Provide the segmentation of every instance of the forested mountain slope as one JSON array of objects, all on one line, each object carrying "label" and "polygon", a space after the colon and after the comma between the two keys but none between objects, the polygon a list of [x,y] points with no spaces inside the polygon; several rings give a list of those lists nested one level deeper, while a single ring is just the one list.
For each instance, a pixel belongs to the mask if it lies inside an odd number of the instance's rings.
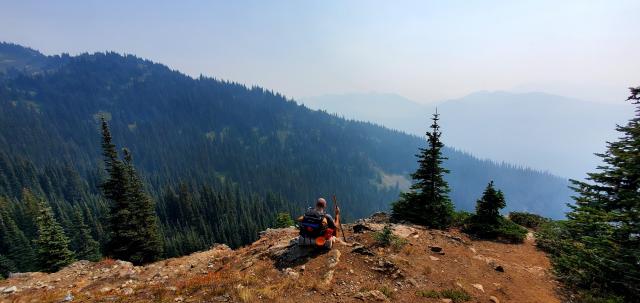
[{"label": "forested mountain slope", "polygon": [[[170,255],[176,255],[204,247],[214,241],[223,241],[235,246],[254,240],[258,231],[271,223],[277,211],[299,212],[316,197],[337,194],[347,218],[363,217],[377,210],[387,209],[416,167],[414,155],[426,140],[368,123],[346,120],[324,112],[311,110],[279,94],[257,87],[253,88],[205,77],[194,79],[161,65],[129,55],[103,53],[48,57],[33,51],[16,51],[16,45],[0,44],[0,58],[14,62],[0,75],[0,195],[6,196],[7,210],[4,217],[12,217],[20,229],[28,229],[27,212],[21,203],[23,188],[29,188],[37,195],[45,196],[67,230],[71,228],[71,215],[75,209],[80,209],[97,238],[101,238],[101,220],[105,205],[98,188],[103,176],[100,149],[99,116],[105,116],[110,124],[115,143],[132,151],[135,163],[148,184],[147,188],[158,203],[158,209]],[[504,190],[511,209],[527,210],[555,217],[561,216],[569,197],[566,180],[544,173],[481,160],[448,148],[445,153],[451,158],[445,165],[453,171],[449,176],[453,200],[459,208],[472,209],[484,186],[491,179]],[[17,62],[40,62],[21,69]]]},{"label": "forested mountain slope", "polygon": [[379,123],[387,127],[417,134],[424,134],[424,119],[437,109],[442,115],[441,125],[445,131],[443,138],[448,145],[470,152],[479,157],[521,164],[565,177],[577,179],[586,178],[586,173],[603,163],[594,154],[605,150],[605,142],[616,139],[615,125],[624,123],[633,114],[633,108],[629,104],[597,103],[538,92],[524,93],[514,93],[502,91],[487,92],[481,91],[460,98],[427,104],[421,104],[397,95],[376,93],[360,94],[328,95],[306,98],[302,101],[311,108],[324,110],[351,118]]}]

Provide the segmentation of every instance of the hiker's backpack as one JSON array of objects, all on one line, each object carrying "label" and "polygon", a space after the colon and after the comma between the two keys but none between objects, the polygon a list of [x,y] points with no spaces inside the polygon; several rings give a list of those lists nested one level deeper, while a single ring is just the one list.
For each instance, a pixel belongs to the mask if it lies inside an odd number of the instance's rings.
[{"label": "hiker's backpack", "polygon": [[300,235],[311,238],[322,236],[327,226],[322,222],[325,218],[325,214],[322,212],[320,212],[313,208],[306,211],[300,224]]}]

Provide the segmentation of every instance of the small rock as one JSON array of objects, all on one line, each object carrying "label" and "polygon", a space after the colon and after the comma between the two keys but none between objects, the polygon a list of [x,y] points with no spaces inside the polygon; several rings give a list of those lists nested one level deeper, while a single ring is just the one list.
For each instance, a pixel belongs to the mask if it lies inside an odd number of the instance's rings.
[{"label": "small rock", "polygon": [[469,247],[470,250],[474,253],[476,253],[477,252],[475,248],[473,247]]},{"label": "small rock", "polygon": [[300,271],[303,272],[305,271],[306,267],[306,265],[302,265],[301,267],[300,265]]},{"label": "small rock", "polygon": [[499,272],[504,272],[504,268],[502,266],[498,265],[499,266],[495,266],[494,269]]},{"label": "small rock", "polygon": [[443,302],[446,303],[451,303],[453,302],[452,299],[444,298],[440,300]]},{"label": "small rock", "polygon": [[285,274],[294,279],[297,279],[299,277],[299,273],[295,271],[291,268],[286,268],[284,272]]},{"label": "small rock", "polygon": [[483,293],[485,292],[483,286],[480,284],[472,284],[473,287],[483,292]]},{"label": "small rock", "polygon": [[429,258],[433,261],[437,261],[441,259],[438,258],[433,256],[429,256]]},{"label": "small rock", "polygon": [[169,286],[171,287],[167,287],[164,289],[171,291],[175,291],[173,292],[177,291],[177,287],[173,286]]},{"label": "small rock", "polygon": [[16,286],[12,286],[10,287],[5,288],[2,290],[2,294],[3,293],[7,294],[16,292],[18,290]]},{"label": "small rock", "polygon": [[413,287],[417,287],[418,285],[417,281],[416,280],[412,278],[408,278],[407,280],[406,278],[407,283],[411,284]]},{"label": "small rock", "polygon": [[442,247],[436,246],[430,246],[430,250],[433,252],[434,252],[438,253],[442,251]]},{"label": "small rock", "polygon": [[381,291],[377,290],[370,290],[372,291],[361,292],[357,293],[354,297],[361,300],[366,301],[385,301],[388,299],[387,298]]},{"label": "small rock", "polygon": [[223,295],[221,296],[216,296],[212,299],[215,301],[220,302],[226,302],[230,301],[230,296],[228,295]]},{"label": "small rock", "polygon": [[500,303],[499,299],[498,298],[494,296],[490,296],[490,298],[489,298],[492,303]]},{"label": "small rock", "polygon": [[69,302],[73,301],[74,297],[71,293],[72,292],[68,292],[64,299],[63,298],[63,302]]},{"label": "small rock", "polygon": [[357,224],[352,227],[354,233],[362,233],[366,231],[371,231],[372,229],[366,225],[364,224]]},{"label": "small rock", "polygon": [[184,300],[185,299],[181,296],[177,297],[174,299],[174,302],[183,302]]},{"label": "small rock", "polygon": [[357,253],[363,255],[373,256],[376,254],[372,252],[372,251],[361,245],[354,247],[352,250],[353,253]]},{"label": "small rock", "polygon": [[100,289],[101,294],[102,293],[106,293],[111,291],[111,288],[109,287],[104,287]]},{"label": "small rock", "polygon": [[134,290],[131,288],[124,288],[122,291],[123,294],[126,295],[130,295],[134,293]]}]

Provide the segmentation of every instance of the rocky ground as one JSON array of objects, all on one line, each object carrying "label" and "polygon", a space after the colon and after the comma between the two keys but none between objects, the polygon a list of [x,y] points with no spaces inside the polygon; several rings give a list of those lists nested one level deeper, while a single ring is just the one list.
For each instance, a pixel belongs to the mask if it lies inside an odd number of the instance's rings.
[{"label": "rocky ground", "polygon": [[[223,245],[217,245],[206,251],[137,267],[127,262],[106,259],[98,263],[79,261],[53,274],[37,273],[16,274],[7,280],[0,281],[0,302],[336,302],[390,301],[405,302],[452,302],[448,297],[437,294],[444,290],[468,293],[467,302],[560,302],[557,283],[549,272],[550,264],[544,253],[536,250],[532,236],[523,244],[516,245],[474,240],[456,230],[445,231],[429,230],[417,226],[392,224],[394,233],[407,240],[405,246],[379,247],[372,235],[387,224],[384,214],[345,226],[348,242],[338,243],[332,251],[322,252],[301,249],[290,242],[298,233],[294,228],[269,230],[263,232],[259,241],[234,251]],[[461,298],[454,298],[453,302],[463,302]]]}]

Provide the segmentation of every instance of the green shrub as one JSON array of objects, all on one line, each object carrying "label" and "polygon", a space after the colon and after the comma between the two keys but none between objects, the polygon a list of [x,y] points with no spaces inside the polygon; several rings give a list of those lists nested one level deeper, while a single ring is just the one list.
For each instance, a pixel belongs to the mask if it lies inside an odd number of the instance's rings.
[{"label": "green shrub", "polygon": [[477,216],[472,216],[464,226],[463,231],[467,233],[483,239],[494,240],[510,243],[523,243],[528,232],[525,228],[502,217],[499,217],[496,223],[487,223],[479,220]]},{"label": "green shrub", "polygon": [[471,296],[465,291],[462,289],[445,289],[440,292],[441,296],[445,298],[451,299],[454,303],[458,303],[467,301],[471,300]]},{"label": "green shrub", "polygon": [[389,225],[386,225],[381,231],[374,234],[374,238],[378,245],[385,247],[391,246],[396,249],[399,249],[407,243],[408,241],[395,235],[392,231]]},{"label": "green shrub", "polygon": [[452,222],[452,226],[455,227],[460,227],[464,226],[473,215],[472,213],[465,211],[455,211],[453,215]]},{"label": "green shrub", "polygon": [[556,255],[560,254],[562,247],[568,245],[568,240],[570,237],[566,228],[566,221],[549,221],[539,226],[539,227],[535,234],[536,236],[536,243],[537,247],[548,253],[552,255]]},{"label": "green shrub", "polygon": [[526,212],[510,212],[509,215],[509,219],[513,222],[519,225],[536,230],[543,224],[551,220],[543,217],[539,215]]},{"label": "green shrub", "polygon": [[416,292],[416,295],[422,297],[438,299],[441,298],[440,294],[438,291],[432,290],[420,290]]},{"label": "green shrub", "polygon": [[622,297],[614,296],[605,296],[594,294],[590,292],[586,292],[588,293],[583,293],[578,295],[580,303],[623,303],[625,302],[623,298]]},{"label": "green shrub", "polygon": [[387,297],[392,299],[393,293],[392,289],[385,285],[386,286],[382,286],[379,290]]},{"label": "green shrub", "polygon": [[276,221],[274,225],[274,228],[284,228],[292,226],[295,224],[291,217],[289,213],[283,212],[277,214]]},{"label": "green shrub", "polygon": [[455,303],[465,302],[471,300],[472,298],[467,292],[462,289],[446,289],[441,291],[429,290],[421,290],[416,292],[416,296],[422,297],[438,299],[442,298],[451,299]]}]

